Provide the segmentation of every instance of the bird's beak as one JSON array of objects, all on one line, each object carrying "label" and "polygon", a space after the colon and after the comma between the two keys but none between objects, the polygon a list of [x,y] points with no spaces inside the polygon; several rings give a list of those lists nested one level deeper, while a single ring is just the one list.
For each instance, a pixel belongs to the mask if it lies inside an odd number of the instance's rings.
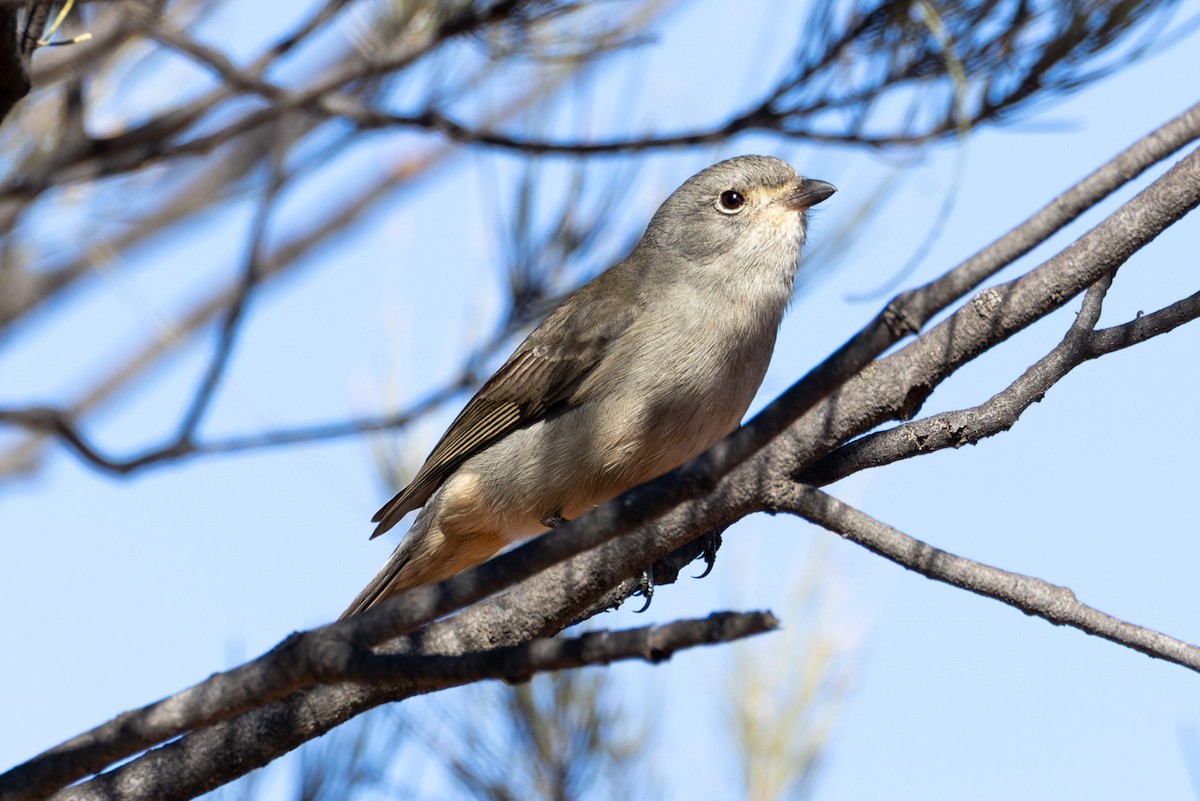
[{"label": "bird's beak", "polygon": [[822,202],[836,192],[835,186],[825,181],[814,179],[802,179],[796,191],[784,199],[784,203],[792,211],[804,211],[813,206]]}]

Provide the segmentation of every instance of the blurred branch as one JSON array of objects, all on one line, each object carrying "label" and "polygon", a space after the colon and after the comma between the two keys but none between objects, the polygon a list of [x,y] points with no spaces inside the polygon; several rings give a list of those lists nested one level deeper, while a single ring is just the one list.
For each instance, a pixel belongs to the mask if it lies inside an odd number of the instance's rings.
[{"label": "blurred branch", "polygon": [[[458,378],[405,411],[380,416],[229,437],[205,443],[188,436],[125,457],[101,453],[79,429],[77,419],[160,362],[225,309],[234,308],[242,278],[202,299],[174,323],[171,338],[154,337],[67,409],[46,408],[0,410],[0,421],[58,437],[93,467],[124,476],[148,467],[202,454],[227,453],[349,436],[406,425],[480,380],[476,373],[483,356],[470,360]],[[423,179],[460,151],[443,145],[400,161],[337,208],[328,209],[323,219],[264,256],[256,267],[255,285],[298,268],[313,251],[349,227],[384,200],[417,189]],[[256,163],[255,153],[270,153],[272,146],[259,131],[252,140],[243,142],[221,170],[209,170],[182,187],[168,204],[134,232],[117,234],[111,246],[126,248],[155,231],[158,220],[184,219],[206,207],[195,199],[205,193],[211,198]],[[43,281],[44,289],[27,292],[17,305],[42,303],[91,270],[91,254],[50,273]],[[44,440],[37,435],[0,454],[0,474],[27,470]],[[496,112],[497,118],[515,114],[556,86],[566,72],[530,89]],[[531,312],[530,308],[515,309],[495,339],[505,336]],[[0,329],[4,323],[4,308],[0,305]],[[289,131],[292,142],[296,132]]]},{"label": "blurred branch", "polygon": [[737,797],[750,801],[794,801],[811,796],[821,762],[829,750],[832,732],[851,689],[854,665],[859,661],[857,621],[862,619],[861,608],[848,614],[837,601],[840,585],[830,555],[830,540],[821,538],[801,555],[798,575],[788,575],[790,588],[783,617],[788,623],[778,637],[735,645],[725,651],[732,663],[721,697],[730,737],[735,747],[742,777]]},{"label": "blurred branch", "polygon": [[[301,110],[329,118],[345,119],[364,129],[400,127],[441,134],[455,141],[534,153],[597,154],[689,146],[727,140],[740,133],[757,130],[815,142],[841,142],[875,147],[919,144],[1009,116],[1034,97],[1075,88],[1106,73],[1107,69],[1083,67],[1132,32],[1166,16],[1176,0],[1131,2],[1097,8],[1093,3],[1014,3],[992,0],[956,4],[939,14],[941,35],[935,35],[907,0],[858,1],[838,19],[818,3],[807,39],[802,39],[792,72],[781,77],[758,104],[711,126],[684,133],[574,142],[527,138],[477,127],[428,102],[416,112],[399,112],[375,106],[358,96],[337,93],[357,80],[402,70],[446,41],[515,23],[530,29],[573,8],[570,4],[510,0],[496,3],[463,3],[447,16],[439,9],[417,37],[394,37],[406,43],[384,57],[346,65],[296,90],[287,90],[262,78],[273,62],[296,45],[297,39],[336,13],[326,5],[292,37],[286,37],[245,68],[172,26],[169,20],[127,2],[125,8],[142,33],[208,66],[221,81],[218,90],[105,140],[94,140],[77,153],[63,154],[39,177],[28,176],[13,190],[26,193],[78,178],[77,166],[94,161],[87,174],[107,177],[166,158],[203,153],[284,113]],[[254,93],[269,106],[245,113],[215,131],[168,143],[221,103],[240,93]],[[908,122],[900,129],[875,123],[875,110],[889,94],[909,104]],[[595,58],[630,38],[616,26],[595,36],[588,53]],[[848,62],[873,58],[872,69],[850,70]],[[947,41],[960,49],[950,57],[944,51]]]},{"label": "blurred branch", "polygon": [[[558,141],[517,136],[474,126],[430,105],[414,113],[395,112],[324,91],[292,94],[234,69],[218,55],[189,47],[189,54],[206,62],[233,84],[273,101],[349,120],[363,129],[414,128],[439,133],[460,144],[483,145],[534,154],[599,154],[702,145],[725,140],[749,131],[775,133],[805,141],[887,147],[918,144],[961,133],[983,123],[1009,117],[1036,95],[1069,91],[1109,73],[1111,67],[1084,69],[1081,65],[1113,46],[1126,34],[1167,14],[1174,3],[1124,3],[1098,7],[1091,3],[1011,3],[985,0],[950,5],[937,16],[940,25],[931,29],[922,10],[907,0],[855,3],[840,24],[820,3],[813,13],[822,23],[805,25],[821,44],[808,47],[815,55],[798,54],[793,72],[781,78],[760,103],[708,127],[676,134],[655,134],[596,141]],[[891,94],[911,104],[906,125],[888,128],[875,121],[875,110]],[[864,54],[884,60],[869,70],[851,71],[845,64]],[[946,53],[946,44],[957,44],[962,53]],[[197,140],[181,148],[208,147]]]},{"label": "blurred branch", "polygon": [[[227,142],[296,111],[328,116],[326,106],[355,101],[365,82],[398,73],[450,41],[471,35],[486,27],[515,23],[532,27],[550,16],[556,3],[545,0],[504,0],[495,3],[471,2],[460,4],[425,3],[429,14],[399,11],[376,19],[372,32],[385,50],[366,59],[354,49],[312,78],[301,90],[285,90],[261,78],[281,55],[282,42],[274,45],[246,68],[238,69],[225,55],[175,30],[168,19],[127,0],[124,5],[139,32],[176,49],[212,68],[222,81],[208,93],[110,137],[89,140],[73,151],[61,153],[37,172],[30,173],[8,188],[7,195],[28,198],[61,183],[115,176],[162,161],[208,153]],[[215,130],[175,143],[171,142],[223,104],[248,90],[259,93],[270,104],[238,115]],[[409,30],[397,30],[392,22],[413,24]]]},{"label": "blurred branch", "polygon": [[[239,289],[240,279],[199,301],[176,322],[171,338],[154,337],[68,409],[8,410],[0,414],[0,421],[22,424],[29,428],[58,436],[93,466],[119,474],[131,473],[148,465],[196,454],[197,446],[192,440],[170,442],[127,457],[100,454],[77,429],[76,418],[103,402],[123,386],[159,362],[163,355],[174,350],[181,341],[215,319],[223,309],[233,308]],[[378,179],[328,214],[319,224],[277,247],[256,266],[256,285],[300,266],[304,259],[331,236],[353,224],[382,197],[415,188],[422,176],[439,164],[450,153],[442,151],[414,157],[381,174]],[[32,438],[0,456],[0,472],[28,469],[28,463],[42,442]]]},{"label": "blurred branch", "polygon": [[250,296],[262,277],[263,245],[268,223],[279,196],[288,180],[284,165],[287,149],[280,135],[274,146],[270,173],[252,225],[247,252],[241,276],[220,328],[218,342],[206,373],[182,422],[176,441],[181,444],[191,441],[211,401],[231,357],[234,343],[243,320]]},{"label": "blurred branch", "polygon": [[69,290],[79,288],[77,282],[93,273],[97,262],[128,252],[134,248],[176,233],[179,226],[187,223],[219,201],[233,199],[236,191],[270,151],[272,141],[277,138],[279,129],[264,128],[252,137],[247,137],[225,150],[216,162],[190,175],[179,177],[173,190],[151,209],[108,238],[93,243],[62,265],[19,274],[5,283],[7,291],[0,303],[0,331],[26,321],[52,301],[62,299]]},{"label": "blurred branch", "polygon": [[543,799],[547,801],[583,801],[587,799],[660,798],[647,774],[653,762],[645,746],[646,715],[613,672],[598,670],[549,672],[517,686],[474,686],[451,697],[441,696],[434,721],[420,737],[429,759],[444,763],[456,798],[473,798],[483,801],[515,801],[519,799]]}]

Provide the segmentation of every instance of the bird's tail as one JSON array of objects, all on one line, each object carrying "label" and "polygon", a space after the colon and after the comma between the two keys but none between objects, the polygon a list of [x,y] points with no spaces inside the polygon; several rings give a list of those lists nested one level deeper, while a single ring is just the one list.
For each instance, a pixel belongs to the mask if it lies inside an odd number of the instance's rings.
[{"label": "bird's tail", "polygon": [[418,517],[413,526],[381,570],[359,594],[338,619],[341,620],[369,609],[392,595],[427,584],[438,582],[487,559],[503,547],[504,541],[494,533],[454,531],[444,531],[438,515],[425,513],[432,510],[427,508]]}]

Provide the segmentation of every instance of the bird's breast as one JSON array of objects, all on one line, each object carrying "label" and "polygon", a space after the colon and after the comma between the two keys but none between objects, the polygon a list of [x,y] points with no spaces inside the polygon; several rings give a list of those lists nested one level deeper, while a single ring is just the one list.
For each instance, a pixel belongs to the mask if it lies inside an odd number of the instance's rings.
[{"label": "bird's breast", "polygon": [[647,331],[647,336],[620,343],[590,379],[602,383],[592,396],[598,401],[596,412],[595,467],[620,484],[631,486],[672,469],[715,444],[739,424],[764,377],[773,347],[778,320],[755,320],[753,325],[738,327],[721,318],[694,318],[659,321],[670,330]]}]

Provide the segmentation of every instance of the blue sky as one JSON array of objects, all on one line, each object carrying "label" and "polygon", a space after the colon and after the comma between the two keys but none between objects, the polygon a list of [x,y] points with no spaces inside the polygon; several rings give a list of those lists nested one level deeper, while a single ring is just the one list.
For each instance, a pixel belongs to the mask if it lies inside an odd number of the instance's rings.
[{"label": "blue sky", "polygon": [[[395,540],[367,543],[368,519],[387,494],[361,440],[195,461],[120,480],[97,474],[56,448],[41,472],[0,495],[0,637],[13,657],[0,661],[0,765],[8,766],[129,708],[169,694],[273,645],[290,631],[330,621],[383,562]],[[613,613],[599,622],[614,627],[703,614],[730,604],[785,612],[796,578],[821,542],[835,599],[832,624],[857,646],[856,676],[815,791],[815,798],[1192,797],[1186,732],[1200,726],[1200,676],[906,572],[793,518],[755,516],[729,532],[713,576],[662,590],[647,614]],[[914,536],[956,553],[1069,586],[1088,604],[1191,642],[1200,642],[1200,526],[1192,509],[1200,450],[1197,419],[1199,326],[1195,325],[1079,368],[1025,414],[1012,431],[971,447],[898,464],[841,482],[835,494]],[[471,153],[314,258],[310,269],[259,296],[205,433],[212,435],[343,417],[419,398],[454,373],[457,355],[487,333],[496,313],[497,188],[512,178],[514,162],[503,154]],[[656,155],[619,213],[630,227],[690,173],[720,158],[751,151],[775,154],[840,188],[810,226],[811,242],[837,229],[880,182],[900,169],[884,208],[863,227],[837,270],[796,299],[756,405],[771,399],[871,318],[883,300],[849,301],[899,269],[935,222],[944,196],[957,181],[958,195],[942,234],[907,285],[930,279],[1006,231],[1128,144],[1195,102],[1200,53],[1195,36],[1061,101],[1043,103],[1017,121],[907,160],[749,136],[717,148]],[[183,240],[143,252],[128,278],[99,274],[94,295],[29,325],[0,352],[0,405],[60,397],[146,332],[170,322],[173,300],[237,272],[248,215],[233,212],[199,221]],[[680,129],[710,106],[752,95],[755,82],[714,53],[749,54],[766,77],[786,60],[793,23],[776,19],[780,5],[758,1],[735,8],[706,1],[669,16],[660,37],[627,67],[603,71],[594,88],[596,129],[624,117]],[[654,772],[681,799],[736,785],[711,694],[720,694],[728,655],[710,648],[658,666],[624,665],[617,672],[631,699],[656,699],[661,740],[697,755],[690,766],[663,759]],[[1125,265],[1106,304],[1104,323],[1118,323],[1196,290],[1200,221],[1194,213]],[[99,443],[124,452],[172,430],[208,351],[191,347],[129,403],[87,423]],[[921,414],[981,403],[1057,342],[1078,308],[1078,301],[964,369],[933,395]],[[325,194],[406,153],[406,137],[373,136],[283,206],[278,231],[319,214]],[[1077,236],[1148,181],[1144,178],[1010,270],[1025,270]],[[799,656],[769,636],[745,647],[785,665]],[[408,447],[423,454],[454,408],[419,430]],[[631,70],[654,76],[625,108]],[[1177,15],[1186,21],[1200,12],[1192,0]]]}]

